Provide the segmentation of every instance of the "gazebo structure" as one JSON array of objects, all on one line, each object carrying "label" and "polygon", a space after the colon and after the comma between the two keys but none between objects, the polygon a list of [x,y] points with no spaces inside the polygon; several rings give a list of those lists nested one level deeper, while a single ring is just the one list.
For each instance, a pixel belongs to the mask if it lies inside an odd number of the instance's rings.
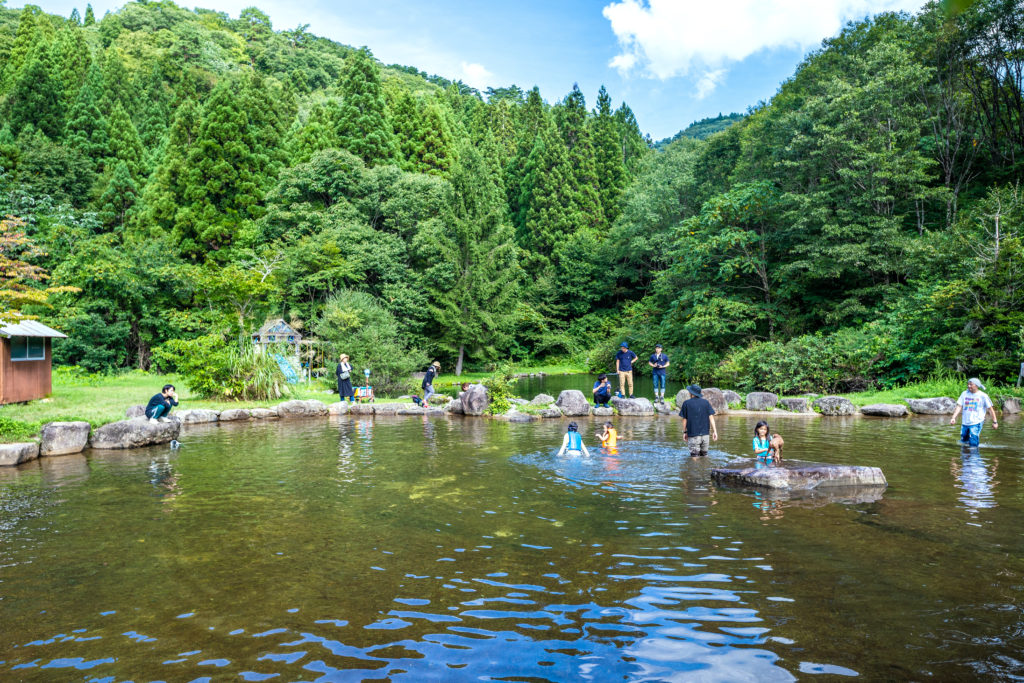
[{"label": "gazebo structure", "polygon": [[299,345],[302,340],[302,336],[281,318],[266,322],[262,328],[252,336],[252,342],[259,350],[265,350],[269,346],[280,344],[287,344],[291,346],[293,351],[297,356],[299,349]]},{"label": "gazebo structure", "polygon": [[52,338],[67,338],[63,334],[35,320],[24,320],[16,323],[0,324],[0,404],[23,402],[43,398],[52,392]]}]

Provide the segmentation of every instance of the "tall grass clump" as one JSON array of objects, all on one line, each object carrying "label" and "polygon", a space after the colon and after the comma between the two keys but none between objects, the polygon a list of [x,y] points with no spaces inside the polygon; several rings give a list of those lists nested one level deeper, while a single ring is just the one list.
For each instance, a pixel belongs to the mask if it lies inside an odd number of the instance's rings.
[{"label": "tall grass clump", "polygon": [[161,370],[179,372],[191,392],[201,398],[236,400],[264,400],[280,398],[291,393],[281,370],[272,356],[272,348],[263,353],[253,345],[246,344],[240,347],[225,340],[221,335],[213,334],[189,340],[172,340],[153,352],[153,358]]}]

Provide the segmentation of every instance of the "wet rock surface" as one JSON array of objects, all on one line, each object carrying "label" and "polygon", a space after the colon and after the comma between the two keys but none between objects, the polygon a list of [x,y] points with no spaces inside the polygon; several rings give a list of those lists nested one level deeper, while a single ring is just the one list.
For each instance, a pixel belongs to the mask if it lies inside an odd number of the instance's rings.
[{"label": "wet rock surface", "polygon": [[702,397],[709,401],[717,414],[728,413],[728,404],[723,393],[720,389],[713,387],[709,387],[702,390]]},{"label": "wet rock surface", "polygon": [[563,390],[559,395],[555,403],[561,410],[563,415],[571,417],[578,416],[588,416],[591,412],[591,405],[581,391],[577,390]]},{"label": "wet rock surface", "polygon": [[810,410],[807,398],[784,398],[779,401],[780,405],[786,410],[799,413],[804,412],[809,412]]},{"label": "wet rock surface", "polygon": [[770,392],[749,392],[746,398],[746,409],[753,411],[770,411],[774,409],[778,403],[779,399],[778,395]]},{"label": "wet rock surface", "polygon": [[0,466],[13,466],[38,458],[40,445],[35,442],[24,442],[22,443],[16,443],[0,444]]},{"label": "wet rock surface", "polygon": [[908,413],[907,406],[900,404],[872,404],[861,407],[861,411],[863,415],[882,417],[905,417]]},{"label": "wet rock surface", "polygon": [[836,487],[887,486],[887,482],[880,468],[863,466],[839,465],[785,460],[776,464],[750,459],[730,463],[724,467],[711,469],[712,480],[721,485],[739,487],[760,487],[779,490],[798,491]]},{"label": "wet rock surface", "polygon": [[472,384],[461,394],[460,399],[462,403],[463,414],[471,416],[482,416],[489,406],[489,398],[487,395],[486,388],[480,384]]},{"label": "wet rock surface", "polygon": [[611,403],[621,416],[653,416],[656,410],[648,398],[626,398],[612,397]]},{"label": "wet rock surface", "polygon": [[932,397],[934,398],[914,399],[905,399],[910,409],[914,414],[937,415],[953,414],[957,405],[953,399],[946,397]]},{"label": "wet rock surface", "polygon": [[111,423],[102,426],[93,431],[90,441],[91,447],[95,449],[123,449],[134,448],[157,444],[166,443],[179,436],[182,423],[176,419],[170,419],[166,422],[151,423],[148,418],[143,417]]},{"label": "wet rock surface", "polygon": [[40,432],[41,438],[39,446],[39,455],[46,456],[68,455],[81,452],[87,445],[91,427],[89,422],[82,421],[73,422],[52,422],[44,425]]}]

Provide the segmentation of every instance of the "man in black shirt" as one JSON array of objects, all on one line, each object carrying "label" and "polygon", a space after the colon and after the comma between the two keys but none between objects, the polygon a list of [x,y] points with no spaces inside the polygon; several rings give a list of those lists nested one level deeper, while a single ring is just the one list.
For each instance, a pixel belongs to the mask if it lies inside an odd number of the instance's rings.
[{"label": "man in black shirt", "polygon": [[715,412],[709,401],[703,398],[701,388],[696,384],[686,387],[692,397],[682,404],[679,414],[683,419],[683,434],[687,441],[691,457],[708,456],[709,440],[717,441],[718,436],[714,418]]},{"label": "man in black shirt", "polygon": [[172,408],[178,405],[177,394],[173,385],[168,384],[163,387],[162,391],[151,398],[145,409],[145,414],[153,423],[160,422],[168,422],[167,416],[170,412]]}]

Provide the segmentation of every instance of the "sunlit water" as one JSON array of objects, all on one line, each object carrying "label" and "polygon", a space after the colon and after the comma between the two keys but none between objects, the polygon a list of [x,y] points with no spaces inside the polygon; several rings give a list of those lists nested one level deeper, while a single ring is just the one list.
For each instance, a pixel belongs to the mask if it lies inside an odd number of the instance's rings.
[{"label": "sunlit water", "polygon": [[[565,421],[518,424],[459,418],[346,419],[217,425],[188,433],[178,452],[166,447],[50,458],[0,472],[0,681],[353,681],[358,680],[707,681],[1020,679],[1024,676],[1022,434],[1019,419],[985,431],[981,450],[963,455],[955,442],[959,432],[941,419],[784,418],[772,426],[785,434],[789,458],[881,466],[891,485],[880,500],[868,503],[793,500],[715,489],[708,469],[749,452],[753,418],[721,418],[722,437],[707,459],[692,460],[681,450],[678,418],[618,419],[622,444],[615,455],[594,448],[591,460],[555,458]],[[588,447],[599,422],[580,420]]]}]

